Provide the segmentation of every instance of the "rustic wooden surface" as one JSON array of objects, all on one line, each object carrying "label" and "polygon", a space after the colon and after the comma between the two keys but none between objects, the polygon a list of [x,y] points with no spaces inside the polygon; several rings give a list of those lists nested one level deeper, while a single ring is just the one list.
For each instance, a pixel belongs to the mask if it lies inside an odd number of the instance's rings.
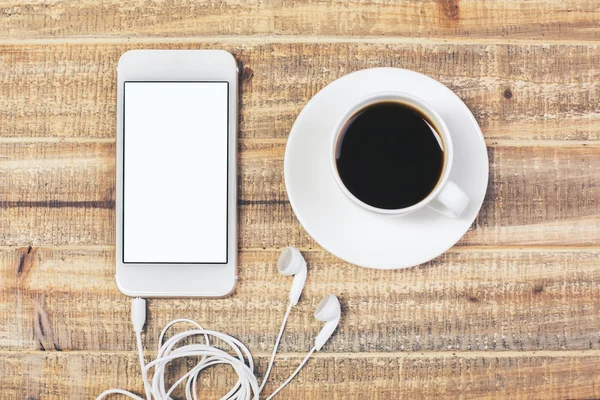
[{"label": "rustic wooden surface", "polygon": [[[145,342],[154,349],[161,326],[174,317],[194,317],[208,327],[229,333],[244,341],[255,354],[262,374],[284,310],[290,280],[277,274],[274,264],[280,248],[290,244],[302,248],[311,267],[303,299],[291,316],[281,347],[282,353],[267,390],[283,380],[300,361],[320,327],[311,314],[319,298],[327,292],[339,293],[344,313],[337,333],[280,397],[292,399],[489,398],[600,398],[600,67],[600,4],[595,0],[490,0],[215,1],[109,0],[72,1],[0,0],[0,349],[0,399],[93,398],[109,386],[141,391],[127,298],[118,293],[114,281],[114,194],[116,63],[121,53],[131,48],[221,48],[232,52],[241,64],[240,153],[240,283],[234,296],[217,300],[151,300]],[[490,182],[482,211],[466,236],[446,254],[424,265],[401,271],[374,271],[358,268],[329,255],[303,231],[289,206],[283,182],[283,156],[288,133],[300,109],[322,86],[351,71],[377,66],[395,66],[421,71],[445,83],[467,103],[483,129],[490,159]],[[215,399],[231,385],[235,375],[220,367],[202,377],[208,392]]]}]

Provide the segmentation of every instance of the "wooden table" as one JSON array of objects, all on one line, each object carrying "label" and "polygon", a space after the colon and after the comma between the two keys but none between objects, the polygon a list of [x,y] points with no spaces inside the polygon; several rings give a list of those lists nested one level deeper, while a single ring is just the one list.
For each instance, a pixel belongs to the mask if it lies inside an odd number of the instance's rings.
[{"label": "wooden table", "polygon": [[[292,313],[267,393],[298,365],[321,326],[311,315],[317,302],[327,292],[339,293],[344,313],[338,331],[279,398],[286,399],[390,399],[432,397],[513,398],[600,398],[600,3],[595,0],[508,0],[290,1],[264,0],[186,1],[98,0],[62,2],[45,5],[33,0],[0,1],[0,397],[4,399],[42,399],[93,398],[110,386],[142,391],[129,314],[130,300],[119,293],[114,283],[116,61],[125,50],[137,48],[224,49],[234,53],[241,66],[240,165],[239,173],[240,283],[234,296],[218,300],[150,300],[145,346],[154,350],[161,327],[175,317],[194,317],[207,327],[239,337],[255,354],[262,375],[285,309],[290,279],[279,275],[274,264],[282,246],[295,245],[303,251],[311,268],[302,301]],[[490,158],[490,180],[484,205],[473,227],[454,248],[428,264],[400,271],[373,271],[352,266],[327,253],[305,233],[290,208],[283,183],[283,150],[293,121],[307,101],[326,84],[354,70],[381,66],[409,68],[435,77],[456,92],[472,110],[484,132]],[[211,398],[219,398],[234,381],[234,374],[221,367],[207,373],[203,379]]]}]

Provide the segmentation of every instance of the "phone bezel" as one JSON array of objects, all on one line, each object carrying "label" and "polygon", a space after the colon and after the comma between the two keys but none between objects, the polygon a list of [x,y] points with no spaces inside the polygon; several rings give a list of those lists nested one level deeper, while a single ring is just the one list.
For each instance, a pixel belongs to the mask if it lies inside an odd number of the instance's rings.
[{"label": "phone bezel", "polygon": [[[117,155],[116,182],[116,284],[121,292],[129,296],[152,297],[225,297],[234,291],[237,280],[237,129],[238,73],[236,61],[230,53],[220,50],[132,50],[123,54],[119,60],[117,68]],[[220,81],[228,83],[228,195],[227,263],[123,263],[123,143],[124,91],[125,82],[132,81],[146,82],[203,81]]]}]

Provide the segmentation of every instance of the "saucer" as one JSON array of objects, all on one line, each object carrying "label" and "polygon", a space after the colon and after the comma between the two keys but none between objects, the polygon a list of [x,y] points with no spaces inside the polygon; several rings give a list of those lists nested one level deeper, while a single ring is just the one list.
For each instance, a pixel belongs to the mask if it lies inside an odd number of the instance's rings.
[{"label": "saucer", "polygon": [[[342,259],[360,266],[379,269],[400,269],[424,263],[442,254],[456,243],[467,231],[475,219],[482,205],[488,183],[488,157],[483,135],[471,112],[458,96],[441,83],[425,75],[413,71],[394,68],[375,68],[355,72],[338,79],[321,90],[309,101],[296,120],[289,136],[285,152],[284,171],[286,190],[293,209],[299,221],[312,238],[328,251]],[[459,218],[448,218],[426,207],[404,216],[393,217],[371,213],[357,206],[344,194],[335,182],[329,163],[329,148],[334,127],[345,111],[360,99],[372,93],[383,91],[400,91],[420,97],[432,106],[445,121],[450,131],[454,147],[454,161],[449,177],[471,198],[468,207]]]}]

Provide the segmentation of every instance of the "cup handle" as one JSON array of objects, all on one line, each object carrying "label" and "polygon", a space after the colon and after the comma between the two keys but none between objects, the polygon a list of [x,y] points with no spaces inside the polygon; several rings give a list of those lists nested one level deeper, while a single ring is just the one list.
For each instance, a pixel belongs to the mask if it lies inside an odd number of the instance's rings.
[{"label": "cup handle", "polygon": [[434,201],[428,204],[429,207],[442,214],[449,217],[456,218],[460,216],[466,208],[469,202],[468,196],[452,181],[448,181],[444,186]]}]

